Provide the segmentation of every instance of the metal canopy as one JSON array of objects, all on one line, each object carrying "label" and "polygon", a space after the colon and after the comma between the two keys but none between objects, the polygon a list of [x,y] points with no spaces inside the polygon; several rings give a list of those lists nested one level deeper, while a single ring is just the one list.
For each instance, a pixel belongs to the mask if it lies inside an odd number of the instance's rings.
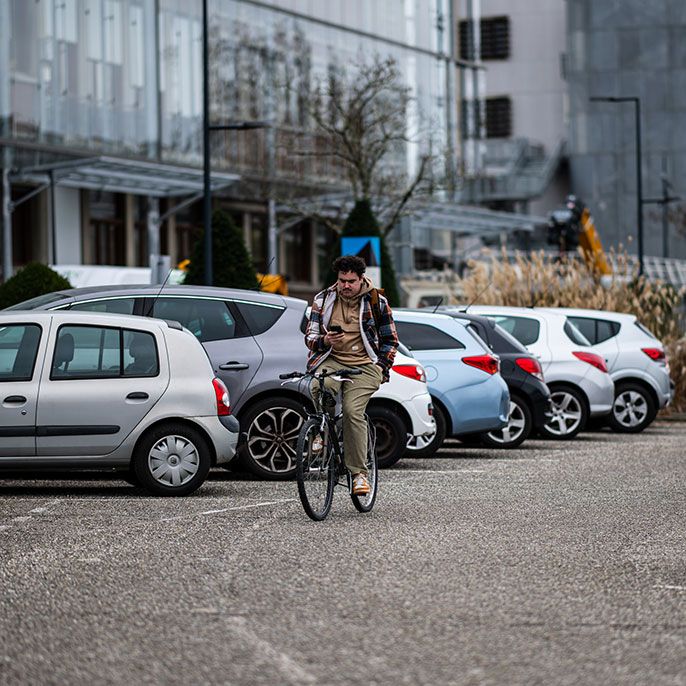
[{"label": "metal canopy", "polygon": [[[448,231],[463,235],[475,234],[479,235],[515,231],[531,232],[536,225],[547,224],[548,220],[544,217],[491,210],[447,201],[413,201],[408,206],[408,213],[411,218],[412,229]],[[303,213],[331,217],[339,215],[347,216],[352,209],[354,202],[349,194],[335,193],[304,200],[300,205]],[[373,203],[380,220],[384,220],[384,213],[379,203]],[[292,213],[293,208],[285,205],[279,207],[278,211],[285,214]]]},{"label": "metal canopy", "polygon": [[414,205],[412,209],[412,228],[417,229],[440,230],[463,234],[473,234],[496,233],[514,231],[532,232],[536,225],[547,224],[547,218],[543,217],[491,210],[449,202],[435,202]]},{"label": "metal canopy", "polygon": [[[12,183],[24,182],[43,183],[52,176],[55,184],[68,187],[147,196],[161,198],[203,193],[203,170],[169,164],[103,156],[98,156],[23,168],[13,171],[11,177]],[[237,174],[211,173],[211,192],[215,192],[232,184],[241,179]]]}]

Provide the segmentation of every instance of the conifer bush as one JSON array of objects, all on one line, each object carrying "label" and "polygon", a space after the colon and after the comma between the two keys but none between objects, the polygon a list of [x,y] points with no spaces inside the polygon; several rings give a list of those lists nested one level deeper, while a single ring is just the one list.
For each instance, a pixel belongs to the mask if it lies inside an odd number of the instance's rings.
[{"label": "conifer bush", "polygon": [[[215,210],[212,217],[212,246],[213,286],[249,289],[256,289],[258,284],[256,274],[250,254],[245,244],[242,231],[235,224],[228,213],[222,210]],[[203,231],[194,245],[185,278],[183,284],[205,285],[205,244]]]},{"label": "conifer bush", "polygon": [[34,262],[28,264],[0,286],[0,310],[33,298],[56,291],[73,288],[69,281],[51,268],[44,264]]}]

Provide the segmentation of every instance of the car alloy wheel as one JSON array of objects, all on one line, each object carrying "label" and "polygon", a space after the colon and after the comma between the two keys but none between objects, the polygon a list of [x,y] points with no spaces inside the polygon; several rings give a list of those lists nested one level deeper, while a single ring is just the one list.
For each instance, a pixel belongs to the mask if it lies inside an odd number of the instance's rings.
[{"label": "car alloy wheel", "polygon": [[654,419],[657,412],[655,402],[649,392],[638,384],[624,382],[616,386],[616,395],[608,422],[613,431],[623,433],[637,433],[643,431]]},{"label": "car alloy wheel", "polygon": [[197,447],[187,437],[176,435],[170,435],[164,437],[154,444],[148,453],[148,467],[152,476],[156,481],[165,486],[176,487],[183,486],[191,481],[199,471],[200,459]]},{"label": "car alloy wheel", "polygon": [[277,399],[272,404],[264,401],[252,408],[245,418],[245,442],[243,448],[243,464],[256,475],[271,479],[285,479],[294,476],[296,467],[296,452],[298,436],[304,420],[302,406],[291,400]]},{"label": "car alloy wheel", "polygon": [[615,399],[613,406],[613,413],[618,423],[628,428],[632,428],[641,424],[645,419],[648,413],[648,407],[644,397],[635,391],[631,390],[627,390],[619,394]]},{"label": "car alloy wheel", "polygon": [[488,432],[482,436],[482,440],[488,444],[494,446],[499,446],[505,448],[518,446],[527,438],[531,430],[532,421],[530,412],[520,399],[512,397],[509,406],[508,422],[506,426],[500,429]]},{"label": "car alloy wheel", "polygon": [[550,438],[565,439],[570,439],[582,430],[586,422],[586,409],[579,394],[569,388],[559,388],[551,390],[551,408],[552,416],[543,428],[542,433]]}]

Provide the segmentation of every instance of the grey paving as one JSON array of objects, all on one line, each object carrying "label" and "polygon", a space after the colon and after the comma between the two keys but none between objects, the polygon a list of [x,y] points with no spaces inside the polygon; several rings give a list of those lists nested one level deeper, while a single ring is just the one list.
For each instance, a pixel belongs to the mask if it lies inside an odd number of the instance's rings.
[{"label": "grey paving", "polygon": [[338,492],[331,517],[325,523],[313,523],[303,514],[293,483],[267,483],[217,470],[197,496],[177,500],[149,498],[107,475],[86,474],[53,480],[28,481],[15,475],[0,482],[0,684],[8,684],[594,684],[686,684],[686,460],[686,424],[660,422],[638,437],[592,432],[570,443],[530,441],[510,453],[471,448],[452,441],[433,460],[405,460],[383,473],[378,504],[371,516],[357,514],[344,491]]}]

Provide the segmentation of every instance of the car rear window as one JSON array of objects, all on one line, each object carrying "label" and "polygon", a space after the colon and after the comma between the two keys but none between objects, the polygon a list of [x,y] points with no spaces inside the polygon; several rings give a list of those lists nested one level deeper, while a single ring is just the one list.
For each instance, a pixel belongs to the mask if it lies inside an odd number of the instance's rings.
[{"label": "car rear window", "polygon": [[233,301],[244,320],[251,334],[254,336],[261,334],[269,330],[282,315],[285,308],[272,305],[268,305],[259,303],[250,303],[242,301]]},{"label": "car rear window", "polygon": [[30,324],[11,324],[0,327],[0,382],[11,381],[28,381],[32,379],[42,329],[38,325]]},{"label": "car rear window", "polygon": [[585,338],[592,344],[597,344],[609,339],[618,334],[621,327],[619,323],[602,319],[587,317],[568,317],[568,319]]},{"label": "car rear window", "polygon": [[152,316],[163,319],[177,321],[193,333],[200,342],[204,342],[236,338],[238,334],[236,323],[225,301],[218,299],[187,297],[163,296],[153,302]]},{"label": "car rear window", "polygon": [[72,310],[108,313],[126,314],[129,315],[134,313],[135,298],[131,297],[123,297],[121,298],[111,298],[88,301],[78,302],[72,303],[69,309]]},{"label": "car rear window", "polygon": [[526,317],[513,316],[509,315],[492,315],[488,317],[492,319],[509,334],[510,334],[523,345],[529,345],[534,343],[538,340],[540,333],[540,323],[538,320]]},{"label": "car rear window", "polygon": [[51,378],[55,380],[116,378],[122,376],[140,377],[155,376],[159,373],[159,360],[156,343],[153,335],[148,332],[106,327],[83,325],[65,325],[60,327],[52,359]]},{"label": "car rear window", "polygon": [[407,322],[398,322],[396,319],[396,326],[399,339],[405,346],[411,350],[461,349],[466,348],[462,342],[434,326],[423,324]]},{"label": "car rear window", "polygon": [[584,346],[589,346],[592,344],[590,340],[567,318],[563,327],[564,332],[571,341],[577,345]]},{"label": "car rear window", "polygon": [[529,351],[513,336],[497,324],[491,333],[492,347],[493,351],[497,353],[525,353]]}]

